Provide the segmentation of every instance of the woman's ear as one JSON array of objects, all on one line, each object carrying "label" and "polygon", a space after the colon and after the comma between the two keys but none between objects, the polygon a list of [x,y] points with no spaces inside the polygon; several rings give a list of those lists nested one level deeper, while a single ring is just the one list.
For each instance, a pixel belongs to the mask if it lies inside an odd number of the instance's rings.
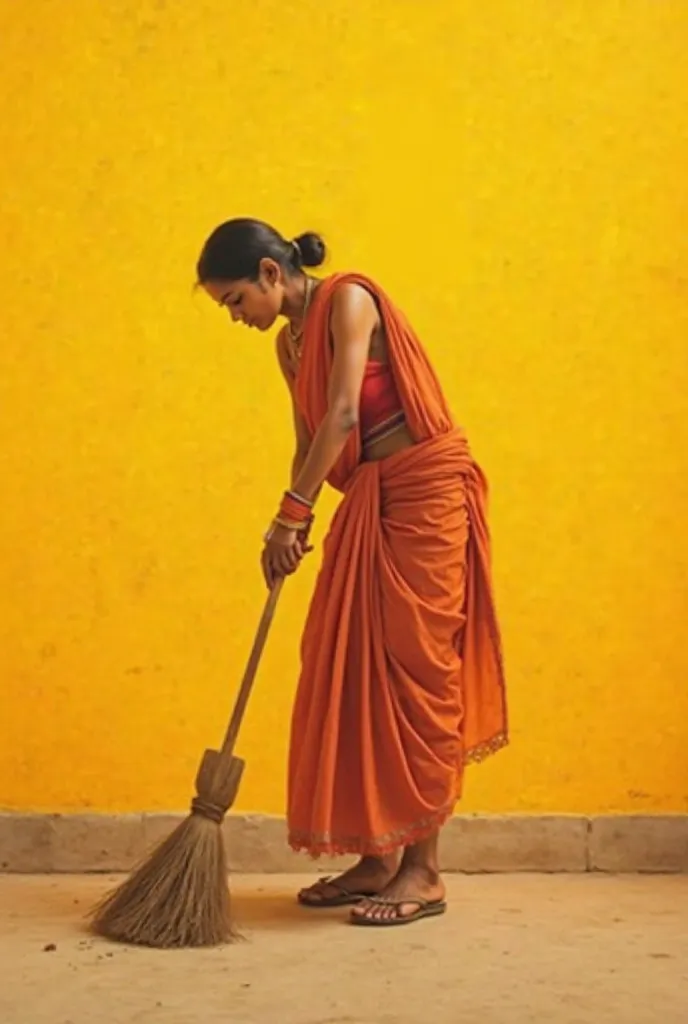
[{"label": "woman's ear", "polygon": [[265,257],[260,260],[259,267],[260,278],[265,284],[273,287],[278,283],[282,282],[284,275],[280,264],[276,261],[269,257]]}]

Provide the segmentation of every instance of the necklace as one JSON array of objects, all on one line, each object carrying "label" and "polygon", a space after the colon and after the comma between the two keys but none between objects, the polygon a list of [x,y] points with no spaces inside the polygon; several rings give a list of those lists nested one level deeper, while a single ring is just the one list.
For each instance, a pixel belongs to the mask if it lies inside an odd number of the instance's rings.
[{"label": "necklace", "polygon": [[307,276],[304,295],[304,303],[300,320],[300,326],[297,332],[294,330],[293,321],[289,320],[287,326],[289,339],[293,358],[296,363],[300,362],[302,351],[304,326],[306,315],[308,311],[312,297],[315,285],[315,281]]}]

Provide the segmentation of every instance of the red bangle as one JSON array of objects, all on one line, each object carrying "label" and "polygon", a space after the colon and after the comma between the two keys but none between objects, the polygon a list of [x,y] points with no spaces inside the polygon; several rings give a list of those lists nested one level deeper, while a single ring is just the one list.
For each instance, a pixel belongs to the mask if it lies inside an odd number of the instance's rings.
[{"label": "red bangle", "polygon": [[278,514],[279,518],[291,522],[304,524],[310,520],[312,516],[312,504],[293,492],[285,492],[280,505]]},{"label": "red bangle", "polygon": [[299,505],[312,510],[314,506],[314,502],[310,501],[294,490],[289,490],[285,492],[285,497],[294,501]]}]

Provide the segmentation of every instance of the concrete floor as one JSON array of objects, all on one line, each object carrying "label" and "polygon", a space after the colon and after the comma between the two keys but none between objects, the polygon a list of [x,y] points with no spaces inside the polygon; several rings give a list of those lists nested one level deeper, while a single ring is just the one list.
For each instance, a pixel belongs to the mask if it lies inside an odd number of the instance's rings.
[{"label": "concrete floor", "polygon": [[83,930],[82,915],[113,878],[0,876],[0,1023],[7,1024],[339,1024],[459,1024],[464,1021],[482,1024],[683,1024],[688,1018],[688,876],[610,876],[583,875],[449,876],[450,911],[444,917],[382,932],[348,927],[345,911],[310,911],[295,906],[292,893],[305,880],[291,875],[233,878],[236,914],[249,941],[231,947],[199,951],[162,952],[114,946],[89,937]]}]

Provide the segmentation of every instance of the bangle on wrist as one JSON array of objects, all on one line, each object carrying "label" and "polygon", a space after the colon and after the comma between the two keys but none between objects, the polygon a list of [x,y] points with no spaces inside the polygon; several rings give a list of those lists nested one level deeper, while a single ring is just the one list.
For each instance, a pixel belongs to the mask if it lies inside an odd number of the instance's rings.
[{"label": "bangle on wrist", "polygon": [[269,540],[277,526],[300,532],[306,532],[310,527],[314,519],[313,512],[313,503],[293,490],[289,490],[284,492],[278,511],[264,537],[264,542]]},{"label": "bangle on wrist", "polygon": [[278,517],[286,522],[305,525],[309,521],[312,516],[312,503],[311,503],[292,492],[288,491],[283,495],[278,512]]},{"label": "bangle on wrist", "polygon": [[291,488],[285,492],[285,497],[292,499],[298,504],[310,509],[314,508],[314,502],[307,499]]},{"label": "bangle on wrist", "polygon": [[264,542],[268,542],[272,536],[277,526],[297,532],[306,532],[311,526],[314,518],[311,514],[306,520],[296,521],[287,520],[278,514],[273,520],[263,537]]}]

